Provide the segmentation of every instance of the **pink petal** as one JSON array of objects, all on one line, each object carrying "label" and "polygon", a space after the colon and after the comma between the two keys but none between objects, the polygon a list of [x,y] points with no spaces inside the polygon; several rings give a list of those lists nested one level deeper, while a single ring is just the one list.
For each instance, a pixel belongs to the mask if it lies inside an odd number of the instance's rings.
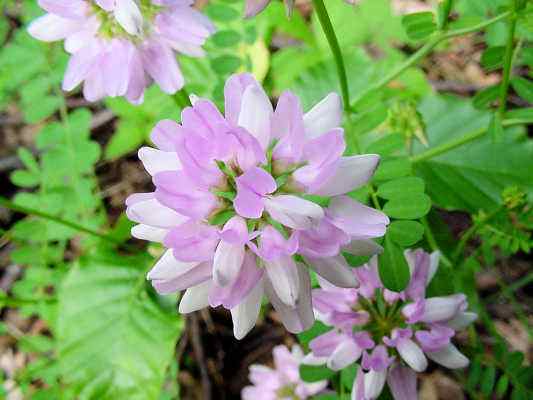
[{"label": "pink petal", "polygon": [[278,195],[270,197],[265,200],[265,206],[267,211],[273,219],[288,227],[295,229],[308,229],[317,224],[324,216],[323,208],[315,203],[293,195]]},{"label": "pink petal", "polygon": [[251,85],[259,85],[253,76],[248,73],[244,73],[240,74],[234,74],[226,81],[224,89],[225,105],[225,113],[227,120],[233,124],[237,125],[242,103],[243,94],[246,88]]},{"label": "pink petal", "polygon": [[392,393],[394,400],[416,400],[418,397],[416,387],[416,373],[412,369],[396,363],[390,370],[387,378],[387,382]]},{"label": "pink petal", "polygon": [[170,48],[155,41],[151,41],[142,49],[142,56],[144,67],[148,73],[161,88],[166,93],[173,94],[182,88],[184,84],[184,79],[173,52]]},{"label": "pink petal", "polygon": [[318,137],[332,129],[340,127],[342,122],[342,102],[340,96],[335,93],[330,93],[307,113],[305,114],[304,119],[305,129],[307,137],[311,139]]},{"label": "pink petal", "polygon": [[238,125],[244,128],[253,136],[258,140],[264,150],[267,150],[271,137],[271,120],[273,113],[272,105],[267,95],[261,87],[254,85],[249,85],[243,93],[240,112],[238,120]]},{"label": "pink petal", "polygon": [[46,14],[36,19],[29,25],[28,30],[30,35],[39,40],[49,42],[64,39],[69,35],[79,30],[80,28],[80,22],[75,20],[63,18],[54,14]]}]

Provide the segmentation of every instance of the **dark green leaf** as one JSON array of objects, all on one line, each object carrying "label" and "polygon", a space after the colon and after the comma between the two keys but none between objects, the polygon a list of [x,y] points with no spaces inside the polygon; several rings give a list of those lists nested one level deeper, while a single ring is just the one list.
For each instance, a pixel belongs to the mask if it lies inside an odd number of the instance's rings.
[{"label": "dark green leaf", "polygon": [[215,45],[226,48],[227,47],[235,46],[239,43],[241,39],[241,35],[237,31],[231,30],[225,30],[216,32],[211,39]]},{"label": "dark green leaf", "polygon": [[383,184],[378,187],[377,195],[382,198],[387,199],[392,199],[403,196],[407,193],[410,194],[419,193],[423,193],[425,189],[424,181],[420,178],[416,177],[404,177],[406,178],[401,178],[390,181]]},{"label": "dark green leaf", "polygon": [[373,178],[376,181],[381,181],[390,180],[406,176],[411,174],[411,165],[408,159],[404,158],[400,158],[396,159],[387,159],[381,162]]},{"label": "dark green leaf", "polygon": [[495,367],[491,366],[488,366],[483,372],[481,377],[480,386],[481,392],[483,395],[488,397],[492,392],[494,387],[495,381],[496,371]]},{"label": "dark green leaf", "polygon": [[227,22],[240,18],[240,15],[238,11],[232,7],[221,4],[210,4],[206,9],[207,15],[212,19],[216,21]]},{"label": "dark green leaf", "polygon": [[422,217],[428,213],[431,207],[431,201],[429,197],[422,193],[405,193],[404,195],[399,195],[386,203],[383,210],[389,217],[401,219],[417,219]]},{"label": "dark green leaf", "polygon": [[498,99],[499,94],[500,90],[500,85],[498,84],[496,85],[490,86],[486,88],[481,90],[473,97],[472,101],[475,108],[480,109],[486,108],[491,105],[491,103]]},{"label": "dark green leaf", "polygon": [[533,104],[533,81],[522,77],[514,77],[511,81],[511,85],[518,95],[528,102]]},{"label": "dark green leaf", "polygon": [[484,68],[490,71],[497,69],[502,67],[505,51],[505,46],[497,46],[493,47],[488,47],[483,53],[481,57],[481,63]]},{"label": "dark green leaf", "polygon": [[77,391],[76,397],[97,398],[102,400],[129,399],[149,400],[158,398],[167,367],[173,356],[175,343],[183,327],[182,321],[172,307],[165,310],[157,296],[146,290],[145,274],[153,260],[146,257],[120,257],[116,255],[99,255],[84,258],[71,269],[59,292],[59,303],[57,337],[59,345],[59,361],[64,381]]},{"label": "dark green leaf", "polygon": [[388,235],[390,235],[391,240],[397,243],[402,246],[407,247],[411,246],[415,244],[421,240],[424,234],[424,229],[423,225],[418,222],[414,221],[393,221],[388,228]]},{"label": "dark green leaf", "polygon": [[211,65],[214,71],[218,74],[222,75],[229,74],[237,70],[241,64],[241,59],[235,55],[231,55],[227,54],[228,55],[223,55],[215,58],[211,61]]},{"label": "dark green leaf", "polygon": [[380,278],[386,288],[393,291],[398,292],[404,290],[409,282],[410,276],[409,269],[403,253],[403,249],[391,240],[388,234],[385,236],[384,251],[379,255],[378,268]]},{"label": "dark green leaf", "polygon": [[503,398],[507,391],[509,386],[509,379],[507,375],[502,375],[499,379],[496,385],[496,386],[495,390],[497,398]]}]

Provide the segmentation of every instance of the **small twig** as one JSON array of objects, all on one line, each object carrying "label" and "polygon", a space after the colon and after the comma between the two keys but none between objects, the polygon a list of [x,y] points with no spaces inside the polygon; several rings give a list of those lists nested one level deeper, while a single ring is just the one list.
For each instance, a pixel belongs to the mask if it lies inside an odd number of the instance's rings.
[{"label": "small twig", "polygon": [[198,313],[194,312],[190,316],[189,320],[191,325],[190,333],[190,337],[192,345],[196,360],[200,369],[201,378],[202,384],[202,400],[211,400],[211,383],[208,372],[207,368],[203,346],[201,340],[201,335],[199,325]]}]

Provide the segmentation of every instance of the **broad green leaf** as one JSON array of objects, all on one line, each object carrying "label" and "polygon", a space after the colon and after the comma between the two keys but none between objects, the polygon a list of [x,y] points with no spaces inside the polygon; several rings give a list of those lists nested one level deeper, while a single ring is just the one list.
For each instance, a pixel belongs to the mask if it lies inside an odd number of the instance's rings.
[{"label": "broad green leaf", "polygon": [[495,383],[496,371],[494,367],[493,366],[489,366],[484,370],[482,375],[481,377],[480,386],[481,392],[484,396],[488,397],[493,391],[493,390]]},{"label": "broad green leaf", "polygon": [[216,46],[223,47],[225,48],[237,45],[241,41],[241,36],[238,31],[232,30],[223,30],[217,32],[213,35],[211,39]]},{"label": "broad green leaf", "polygon": [[310,341],[316,337],[327,332],[331,329],[319,321],[316,321],[312,327],[306,331],[302,332],[297,335],[299,341],[302,345],[307,346]]},{"label": "broad green leaf", "polygon": [[406,178],[401,178],[390,181],[383,184],[378,187],[377,195],[382,198],[387,199],[392,199],[403,196],[407,193],[411,194],[416,193],[424,193],[425,187],[424,181],[420,178],[416,177],[404,177]]},{"label": "broad green leaf", "polygon": [[410,277],[409,268],[403,254],[403,249],[395,243],[392,240],[387,233],[384,243],[384,250],[378,257],[378,268],[380,279],[385,287],[390,290],[397,292],[404,290],[409,282]]},{"label": "broad green leaf", "polygon": [[235,20],[241,17],[238,11],[234,8],[226,5],[220,4],[210,4],[205,10],[207,15],[212,19],[216,21],[227,22]]},{"label": "broad green leaf", "polygon": [[411,246],[415,244],[421,240],[424,234],[424,229],[423,225],[416,221],[394,221],[389,225],[387,232],[391,240],[397,243],[402,246],[407,247]]},{"label": "broad green leaf", "polygon": [[73,266],[59,290],[59,319],[56,333],[59,345],[59,361],[64,381],[77,392],[76,398],[105,400],[128,399],[150,400],[158,398],[167,367],[173,355],[176,341],[183,328],[183,323],[173,308],[165,309],[163,303],[147,286],[145,274],[152,260],[144,256],[130,257],[114,255],[95,255],[84,257]]},{"label": "broad green leaf", "polygon": [[422,217],[428,213],[431,207],[431,200],[425,193],[406,193],[405,194],[397,196],[387,202],[384,207],[383,210],[389,217],[401,219],[417,219]]},{"label": "broad green leaf", "polygon": [[[426,183],[426,191],[437,206],[451,210],[462,210],[474,212],[480,209],[490,210],[501,203],[501,194],[504,188],[511,186],[517,186],[533,197],[533,182],[531,178],[531,161],[533,157],[533,142],[524,137],[523,130],[518,127],[505,129],[502,143],[494,143],[488,134],[477,140],[458,147],[432,158],[414,164],[415,173],[422,177]],[[423,101],[420,110],[428,127],[427,131],[431,147],[442,145],[468,134],[485,130],[489,124],[490,114],[475,110],[467,101],[452,97],[433,96]],[[414,150],[415,154],[429,150],[415,143]]]},{"label": "broad green leaf", "polygon": [[234,55],[227,54],[214,58],[211,62],[211,66],[215,72],[221,75],[229,74],[236,71],[238,69],[242,62],[240,58]]}]

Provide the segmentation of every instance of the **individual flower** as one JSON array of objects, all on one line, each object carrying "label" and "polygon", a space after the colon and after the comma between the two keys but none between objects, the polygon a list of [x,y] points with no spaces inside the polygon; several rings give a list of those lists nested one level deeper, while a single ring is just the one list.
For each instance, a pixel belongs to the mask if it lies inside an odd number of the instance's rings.
[{"label": "individual flower", "polygon": [[[252,17],[256,15],[265,9],[272,0],[245,0],[245,17]],[[287,15],[291,16],[295,4],[295,0],[284,0],[285,5],[286,7]],[[346,3],[351,4],[355,4],[356,0],[345,0]]]},{"label": "individual flower", "polygon": [[143,101],[144,91],[154,80],[165,93],[173,94],[184,86],[184,79],[175,56],[176,52],[196,57],[203,56],[202,46],[206,40],[214,31],[214,27],[204,15],[192,8],[193,0],[39,0],[38,4],[48,13],[32,22],[28,29],[31,35],[40,40],[50,42],[64,39],[65,50],[71,55],[63,81],[63,90],[71,91],[84,81],[83,94],[88,101],[96,101],[106,96],[125,96],[131,103],[139,103]]},{"label": "individual flower", "polygon": [[127,201],[127,216],[138,224],[131,233],[137,238],[160,242],[168,249],[147,276],[157,291],[164,294],[187,289],[180,303],[179,312],[187,313],[209,306],[222,306],[231,311],[235,336],[240,339],[255,325],[264,293],[274,306],[288,330],[299,333],[313,324],[309,267],[338,287],[355,287],[357,282],[341,252],[363,255],[376,254],[381,248],[370,239],[383,235],[389,220],[385,215],[350,198],[345,194],[366,183],[373,174],[379,160],[378,155],[343,156],[345,145],[341,123],[342,110],[339,95],[331,94],[304,115],[298,98],[289,91],[282,94],[274,111],[267,95],[250,74],[231,76],[225,86],[225,117],[209,100],[193,98],[194,105],[183,110],[181,125],[169,120],[161,121],[152,132],[152,140],[158,148],[140,148],[139,156],[148,172],[153,176],[156,192],[132,195]]},{"label": "individual flower", "polygon": [[413,251],[409,250],[405,252],[410,271],[411,279],[406,289],[399,293],[386,290],[379,279],[376,256],[368,264],[352,271],[361,284],[357,289],[338,288],[320,279],[321,289],[313,289],[313,303],[318,319],[334,329],[317,337],[310,342],[311,353],[307,356],[305,362],[311,364],[326,364],[330,369],[340,370],[361,359],[361,366],[358,370],[352,393],[352,400],[368,400],[377,399],[387,381],[395,400],[416,400],[416,372],[423,372],[428,366],[428,358],[450,369],[466,367],[470,361],[450,342],[457,330],[463,329],[477,318],[476,314],[466,311],[468,305],[464,294],[426,298],[426,288],[437,270],[439,252],[429,254],[420,249]]},{"label": "individual flower", "polygon": [[252,384],[243,388],[241,395],[242,400],[275,400],[280,399],[303,400],[307,399],[323,391],[328,385],[327,381],[320,381],[311,383],[305,382],[300,378],[299,371],[299,367],[302,362],[304,355],[301,349],[298,345],[294,345],[291,352],[285,345],[280,345],[273,348],[274,368],[270,368],[266,366],[254,364],[250,366],[249,378]]}]

